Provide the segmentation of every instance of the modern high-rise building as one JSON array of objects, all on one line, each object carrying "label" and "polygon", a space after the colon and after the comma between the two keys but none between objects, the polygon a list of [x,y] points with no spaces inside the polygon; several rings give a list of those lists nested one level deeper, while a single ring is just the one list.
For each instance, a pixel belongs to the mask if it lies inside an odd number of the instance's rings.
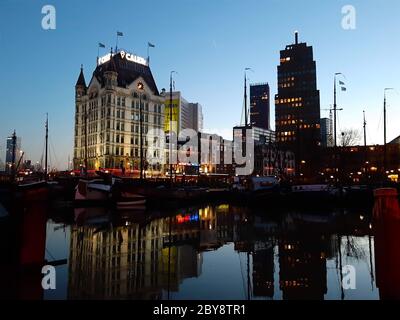
[{"label": "modern high-rise building", "polygon": [[198,103],[190,103],[190,108],[192,112],[192,128],[194,128],[194,130],[198,132],[202,132],[203,130],[203,124],[204,122],[202,110],[202,106]]},{"label": "modern high-rise building", "polygon": [[321,143],[320,120],[320,94],[317,88],[316,63],[313,58],[313,48],[305,43],[298,43],[298,34],[296,33],[294,44],[286,46],[286,48],[280,52],[280,64],[278,67],[278,93],[275,98],[275,108],[276,138],[279,145],[294,152],[296,161],[296,172],[297,176],[307,179],[312,178],[318,170],[319,161],[318,159]]},{"label": "modern high-rise building", "polygon": [[[192,129],[197,132],[201,132],[203,128],[203,119],[202,108],[199,103],[191,103],[184,99],[181,92],[177,91],[172,93],[172,127],[173,131],[179,134],[182,130],[187,129]],[[161,95],[164,97],[165,113],[165,121],[164,128],[165,132],[169,132],[170,120],[170,109],[171,99],[170,92],[163,91]]]},{"label": "modern high-rise building", "polygon": [[20,158],[21,148],[21,137],[13,136],[8,136],[6,144],[5,171],[8,172],[11,170],[12,166],[13,163],[17,163],[18,162]]},{"label": "modern high-rise building", "polygon": [[[87,165],[88,170],[97,170],[101,168],[120,169],[124,168],[128,172],[132,172],[140,167],[140,133],[143,132],[143,154],[145,160],[147,153],[147,134],[150,129],[163,129],[164,123],[164,98],[159,93],[147,60],[121,50],[115,53],[111,53],[98,59],[98,64],[87,86],[82,68],[75,87],[76,99],[74,156],[74,169]],[[149,170],[161,170],[163,161],[164,150],[155,148],[152,155],[153,159],[158,159],[159,164],[152,164]],[[140,126],[140,114],[142,114],[142,126]]]},{"label": "modern high-rise building", "polygon": [[250,85],[250,122],[253,126],[261,128],[266,130],[270,130],[270,88],[268,83],[261,84],[254,84]]},{"label": "modern high-rise building", "polygon": [[321,146],[324,147],[332,147],[333,145],[333,139],[332,120],[329,118],[322,118],[320,122],[321,126]]}]

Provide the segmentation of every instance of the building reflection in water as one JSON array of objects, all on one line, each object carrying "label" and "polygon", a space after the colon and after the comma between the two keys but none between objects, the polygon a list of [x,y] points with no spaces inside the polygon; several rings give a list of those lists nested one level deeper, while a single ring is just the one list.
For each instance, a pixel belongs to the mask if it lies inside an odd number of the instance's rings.
[{"label": "building reflection in water", "polygon": [[[234,221],[228,205],[219,205],[189,210],[185,210],[171,217],[155,218],[146,223],[126,222],[119,226],[115,224],[74,226],[71,229],[71,239],[69,269],[69,299],[105,299],[109,298],[150,299],[164,299],[163,292],[177,292],[181,283],[184,279],[201,276],[203,252],[216,250],[226,243],[234,241]],[[90,216],[81,210],[76,218],[82,223],[82,216]]]},{"label": "building reflection in water", "polygon": [[268,245],[268,243],[259,242],[255,244],[253,256],[253,271],[252,275],[253,283],[253,297],[264,297],[273,298],[274,294],[274,245]]},{"label": "building reflection in water", "polygon": [[326,261],[327,251],[329,247],[329,243],[323,235],[318,234],[309,234],[304,233],[295,235],[286,235],[281,238],[279,242],[280,287],[283,294],[283,299],[296,300],[310,299],[315,300],[323,300],[327,290],[326,281],[327,283],[327,272]]},{"label": "building reflection in water", "polygon": [[[162,290],[178,291],[179,284],[184,278],[197,277],[201,272],[201,255],[197,253],[193,244],[199,241],[199,232],[196,226],[199,222],[198,215],[191,215],[196,219],[180,222],[181,214],[173,218],[173,228],[170,236],[169,231],[169,218],[155,219],[146,224],[132,223],[127,222],[126,225],[112,227],[102,230],[92,226],[73,227],[71,231],[69,293],[69,299],[104,299],[111,298],[148,299],[162,299]],[[171,238],[173,243],[168,243]]]},{"label": "building reflection in water", "polygon": [[[337,234],[348,234],[349,230],[341,229],[341,225],[352,225],[350,229],[357,230],[357,236],[367,235],[363,230],[368,230],[368,222],[355,221],[337,224],[329,214],[319,216],[299,214],[295,215],[288,214],[272,220],[256,216],[247,209],[234,207],[227,205],[219,205],[181,210],[170,216],[156,215],[150,218],[147,213],[139,213],[142,217],[123,219],[119,222],[85,223],[71,227],[71,238],[69,263],[68,298],[73,299],[170,299],[171,293],[178,292],[184,280],[190,278],[198,278],[202,276],[204,252],[217,251],[223,246],[232,243],[237,254],[244,253],[247,257],[247,264],[242,270],[244,282],[245,298],[275,298],[278,284],[283,299],[324,299],[327,293],[327,260],[335,260],[339,271],[339,258],[347,241],[339,241]],[[279,284],[273,281],[279,275]]]}]

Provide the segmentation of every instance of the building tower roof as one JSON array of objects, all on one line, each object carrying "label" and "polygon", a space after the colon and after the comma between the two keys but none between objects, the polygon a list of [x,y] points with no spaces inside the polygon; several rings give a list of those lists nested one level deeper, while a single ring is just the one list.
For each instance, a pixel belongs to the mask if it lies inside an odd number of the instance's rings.
[{"label": "building tower roof", "polygon": [[109,72],[116,72],[117,74],[117,70],[116,65],[114,59],[113,51],[111,47],[110,58],[110,59],[108,63],[107,62],[106,71]]},{"label": "building tower roof", "polygon": [[80,73],[78,79],[76,83],[76,86],[84,86],[86,89],[86,84],[84,75],[83,70],[83,65],[81,65]]}]

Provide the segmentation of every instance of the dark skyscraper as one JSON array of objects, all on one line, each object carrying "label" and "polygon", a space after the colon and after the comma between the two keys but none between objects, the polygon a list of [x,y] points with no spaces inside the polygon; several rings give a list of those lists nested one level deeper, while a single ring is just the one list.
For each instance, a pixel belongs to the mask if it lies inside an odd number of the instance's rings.
[{"label": "dark skyscraper", "polygon": [[295,43],[287,46],[280,53],[280,64],[278,67],[278,93],[275,98],[276,110],[275,114],[276,120],[276,137],[277,141],[281,146],[291,150],[295,153],[296,161],[296,175],[307,180],[314,175],[318,168],[318,158],[321,141],[320,124],[320,97],[316,79],[316,63],[313,58],[313,48],[305,43],[298,43],[298,35],[296,32]]},{"label": "dark skyscraper", "polygon": [[250,85],[250,123],[256,127],[262,128],[268,130],[270,129],[270,91],[269,84],[267,83],[265,84],[256,84]]},{"label": "dark skyscraper", "polygon": [[5,171],[9,172],[11,169],[13,163],[15,164],[19,161],[21,146],[21,138],[15,136],[15,139],[11,136],[7,138],[6,147],[6,156]]}]

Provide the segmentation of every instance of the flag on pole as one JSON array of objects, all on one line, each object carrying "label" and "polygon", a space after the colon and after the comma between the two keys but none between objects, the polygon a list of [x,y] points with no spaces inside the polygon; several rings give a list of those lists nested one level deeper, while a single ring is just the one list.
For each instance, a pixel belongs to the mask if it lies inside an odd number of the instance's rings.
[{"label": "flag on pole", "polygon": [[117,36],[123,36],[123,33],[118,31],[117,32]]},{"label": "flag on pole", "polygon": [[105,48],[105,45],[104,44],[99,42],[98,44],[99,48]]},{"label": "flag on pole", "polygon": [[343,91],[347,91],[347,88],[345,87],[341,87],[342,92]]},{"label": "flag on pole", "polygon": [[152,48],[156,47],[155,46],[155,45],[149,42],[148,41],[148,46]]},{"label": "flag on pole", "polygon": [[340,81],[339,80],[339,85],[344,86],[346,84],[344,82]]}]

